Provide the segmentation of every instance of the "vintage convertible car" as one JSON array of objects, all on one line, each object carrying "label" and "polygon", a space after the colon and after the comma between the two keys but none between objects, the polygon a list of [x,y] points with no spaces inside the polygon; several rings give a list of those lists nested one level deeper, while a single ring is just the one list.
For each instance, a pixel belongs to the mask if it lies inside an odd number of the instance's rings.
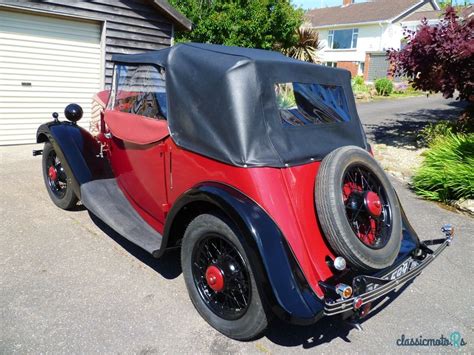
[{"label": "vintage convertible car", "polygon": [[[339,315],[354,322],[368,313],[372,303],[418,275],[450,242],[453,235],[451,226],[445,226],[443,238],[421,242],[407,220],[396,194],[384,172],[373,158],[357,113],[351,88],[349,72],[298,61],[269,51],[189,43],[154,52],[132,55],[116,55],[112,88],[105,110],[101,115],[99,133],[93,136],[75,123],[82,117],[82,109],[74,103],[65,108],[65,116],[70,122],[60,122],[54,113],[54,121],[39,126],[36,141],[45,143],[43,150],[34,151],[35,155],[43,154],[43,176],[50,197],[59,208],[70,209],[80,200],[88,210],[124,237],[158,258],[169,248],[180,248],[183,274],[189,295],[196,309],[208,323],[227,336],[239,339],[254,338],[264,330],[273,314],[292,323],[311,324],[325,316]],[[439,244],[435,252],[428,246]]]}]

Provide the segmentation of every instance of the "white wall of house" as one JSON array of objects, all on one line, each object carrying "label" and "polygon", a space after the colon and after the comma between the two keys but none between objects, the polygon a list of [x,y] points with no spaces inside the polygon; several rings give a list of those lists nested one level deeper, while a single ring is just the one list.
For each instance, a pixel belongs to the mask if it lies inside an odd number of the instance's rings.
[{"label": "white wall of house", "polygon": [[[420,21],[400,22],[392,23],[385,22],[366,24],[360,24],[352,26],[333,26],[322,28],[316,28],[320,35],[322,49],[318,52],[321,62],[337,62],[342,61],[361,62],[365,61],[366,52],[377,51],[384,51],[390,48],[399,49],[403,35],[404,27],[415,30]],[[332,49],[328,47],[328,38],[329,30],[351,29],[357,27],[359,31],[358,35],[357,48],[353,49]],[[428,3],[416,10],[416,12],[423,11],[433,10],[432,5]],[[438,20],[430,20],[429,23],[433,24],[439,21]]]},{"label": "white wall of house", "polygon": [[364,25],[344,27],[333,27],[330,29],[345,29],[358,28],[359,32],[358,33],[357,48],[353,49],[332,49],[328,47],[328,40],[329,28],[323,29],[318,29],[320,35],[322,48],[319,54],[322,62],[328,62],[351,61],[365,62],[366,51],[378,51],[383,49],[383,45],[382,38],[387,26],[386,24],[376,24],[372,25]]},{"label": "white wall of house", "polygon": [[384,32],[382,34],[381,41],[382,45],[380,50],[384,51],[391,48],[400,49],[401,44],[401,40],[403,37],[403,28],[399,22],[394,24],[388,24],[385,28]]},{"label": "white wall of house", "polygon": [[[402,21],[401,23],[401,27],[406,28],[413,31],[417,30],[418,26],[420,25],[420,21]],[[429,20],[428,21],[428,25],[433,26],[439,23],[440,21],[440,19],[431,19]]]}]

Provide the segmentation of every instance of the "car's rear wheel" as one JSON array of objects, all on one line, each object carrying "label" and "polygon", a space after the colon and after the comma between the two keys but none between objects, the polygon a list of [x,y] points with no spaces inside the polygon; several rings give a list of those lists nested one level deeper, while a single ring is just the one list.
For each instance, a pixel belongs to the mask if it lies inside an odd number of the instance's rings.
[{"label": "car's rear wheel", "polygon": [[78,200],[73,190],[68,182],[68,178],[63,166],[50,142],[46,142],[44,146],[42,164],[44,181],[49,195],[54,204],[60,208],[67,210],[72,208],[76,205]]},{"label": "car's rear wheel", "polygon": [[335,150],[323,159],[317,177],[315,192],[315,199],[318,216],[321,226],[330,245],[336,254],[345,257],[352,266],[358,270],[371,271],[385,268],[393,264],[399,252],[402,236],[400,206],[395,192],[383,170],[373,158],[364,150],[358,147],[347,146]]},{"label": "car's rear wheel", "polygon": [[267,317],[257,287],[250,263],[231,223],[224,217],[208,214],[203,214],[195,218],[187,227],[183,240],[181,254],[182,269],[186,285],[191,299],[199,314],[213,327],[225,335],[235,339],[245,340],[257,337],[267,327]]}]

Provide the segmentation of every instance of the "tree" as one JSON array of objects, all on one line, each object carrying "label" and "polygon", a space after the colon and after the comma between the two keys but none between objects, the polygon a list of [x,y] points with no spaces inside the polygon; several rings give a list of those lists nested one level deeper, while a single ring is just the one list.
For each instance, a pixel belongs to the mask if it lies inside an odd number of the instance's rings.
[{"label": "tree", "polygon": [[458,90],[458,98],[474,102],[473,88],[474,84],[474,40],[473,35],[474,31],[474,18],[460,20],[454,8],[449,6],[446,10],[443,18],[440,23],[434,26],[429,26],[427,20],[423,19],[417,31],[406,31],[405,36],[407,44],[403,49],[399,50],[392,49],[387,52],[391,65],[391,75],[403,75],[408,77],[414,88],[431,92],[441,92],[445,98],[453,97],[454,92]]},{"label": "tree", "polygon": [[194,23],[194,29],[190,32],[180,32],[175,35],[178,42],[189,41],[268,49],[272,49],[275,43],[279,43],[284,48],[288,48],[296,44],[298,39],[294,31],[303,23],[303,11],[294,7],[289,0],[171,0],[170,2]]},{"label": "tree", "polygon": [[459,0],[455,1],[451,0],[440,0],[442,1],[438,1],[440,8],[444,10],[445,9],[450,6],[459,7],[457,8],[469,6],[470,1],[468,0]]},{"label": "tree", "polygon": [[284,54],[296,59],[300,60],[314,63],[318,63],[319,61],[317,53],[321,46],[319,38],[319,33],[315,30],[311,28],[304,28],[300,27],[296,29],[297,38],[297,42],[292,46],[287,48],[283,48],[278,44],[274,45],[274,49],[280,50]]}]

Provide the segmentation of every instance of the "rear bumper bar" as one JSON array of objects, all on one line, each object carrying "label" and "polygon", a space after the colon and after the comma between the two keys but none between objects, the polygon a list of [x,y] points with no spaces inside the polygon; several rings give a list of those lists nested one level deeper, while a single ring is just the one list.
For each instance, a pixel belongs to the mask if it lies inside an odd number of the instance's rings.
[{"label": "rear bumper bar", "polygon": [[[368,304],[393,291],[402,285],[412,280],[416,277],[451,243],[453,235],[451,226],[446,226],[442,229],[445,234],[445,238],[426,241],[421,243],[420,247],[423,257],[410,256],[401,262],[398,266],[407,263],[409,270],[398,277],[394,274],[393,269],[381,275],[369,276],[361,276],[357,278],[357,282],[363,280],[365,292],[358,294],[356,293],[353,297],[346,299],[333,301],[331,300],[325,301],[324,310],[324,315],[331,316],[351,311],[357,311],[355,304],[360,304],[360,298],[363,305]],[[439,247],[434,251],[427,247],[430,245],[439,245]]]}]

